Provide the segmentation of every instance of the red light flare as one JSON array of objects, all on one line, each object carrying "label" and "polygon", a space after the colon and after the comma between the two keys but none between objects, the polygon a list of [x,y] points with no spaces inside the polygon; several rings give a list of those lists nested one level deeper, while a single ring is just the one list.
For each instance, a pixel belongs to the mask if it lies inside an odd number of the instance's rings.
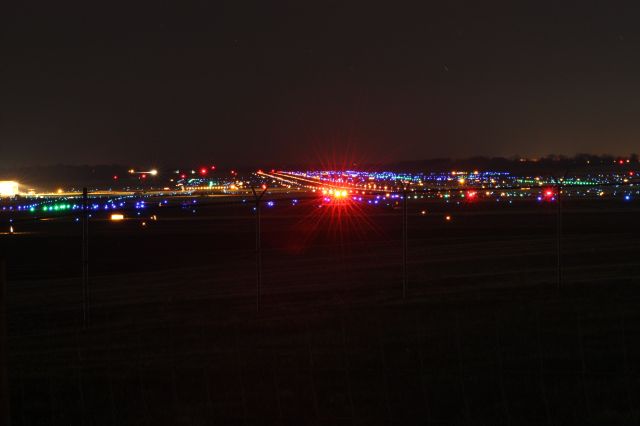
[{"label": "red light flare", "polygon": [[213,164],[210,168],[211,171],[216,170],[216,166],[214,165]]},{"label": "red light flare", "polygon": [[549,188],[548,188],[543,191],[543,195],[546,200],[552,200],[555,196],[556,194],[554,190]]},{"label": "red light flare", "polygon": [[187,177],[186,174],[184,174],[184,173],[179,176],[183,179],[185,179]]},{"label": "red light flare", "polygon": [[315,242],[320,241],[324,243],[335,244],[339,246],[341,251],[347,250],[351,242],[365,240],[367,236],[372,234],[379,235],[380,231],[371,219],[369,210],[375,208],[367,205],[366,201],[360,202],[354,200],[352,194],[342,198],[333,198],[328,193],[324,195],[320,195],[318,199],[309,203],[310,212],[294,225],[291,234],[291,239],[286,245],[289,250],[296,252],[304,251]]},{"label": "red light flare", "polygon": [[114,175],[113,178],[113,180],[117,180],[120,178],[116,175]]},{"label": "red light flare", "polygon": [[139,177],[142,179],[146,179],[147,177],[147,175],[145,174],[143,174]]},{"label": "red light flare", "polygon": [[203,176],[207,175],[208,171],[209,170],[205,167],[201,167],[203,168],[200,168],[200,174]]},{"label": "red light flare", "polygon": [[469,201],[473,201],[477,200],[477,191],[467,191],[466,195],[466,199]]}]

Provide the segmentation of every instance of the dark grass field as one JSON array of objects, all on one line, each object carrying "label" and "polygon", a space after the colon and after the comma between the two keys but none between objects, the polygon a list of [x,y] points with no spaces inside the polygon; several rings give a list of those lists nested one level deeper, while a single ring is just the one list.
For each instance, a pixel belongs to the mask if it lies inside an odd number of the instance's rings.
[{"label": "dark grass field", "polygon": [[638,206],[614,201],[564,202],[562,229],[562,286],[557,285],[556,207],[552,204],[487,202],[455,205],[418,201],[408,203],[408,297],[402,298],[401,210],[391,207],[334,209],[280,200],[274,208],[263,208],[263,262],[260,312],[256,313],[255,220],[249,205],[201,205],[196,212],[156,209],[158,221],[112,223],[95,218],[90,225],[90,327],[81,328],[81,224],[63,220],[21,223],[16,235],[0,235],[8,273],[8,340],[11,423],[17,425],[53,425],[368,424],[497,425],[640,424],[640,280]]}]

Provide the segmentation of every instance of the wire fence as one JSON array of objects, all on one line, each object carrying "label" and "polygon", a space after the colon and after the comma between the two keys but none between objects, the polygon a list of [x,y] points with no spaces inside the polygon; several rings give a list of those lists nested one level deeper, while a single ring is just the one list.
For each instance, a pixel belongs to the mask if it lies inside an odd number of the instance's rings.
[{"label": "wire fence", "polygon": [[[562,205],[530,201],[459,203],[375,193],[350,207],[331,207],[316,196],[267,194],[257,202],[248,196],[226,201],[201,197],[163,205],[160,196],[143,208],[99,209],[88,218],[87,238],[82,242],[82,211],[13,220],[14,235],[2,235],[8,259],[8,381],[12,424],[318,424],[542,424],[601,423],[637,424],[640,393],[640,357],[637,282],[639,267],[634,250],[640,238],[633,226],[638,206],[619,200],[593,202],[564,200]],[[115,209],[131,219],[118,222],[109,219]],[[83,275],[84,243],[88,249],[88,273]],[[90,321],[83,321],[82,306],[87,306]],[[379,205],[367,203],[382,195]]]}]

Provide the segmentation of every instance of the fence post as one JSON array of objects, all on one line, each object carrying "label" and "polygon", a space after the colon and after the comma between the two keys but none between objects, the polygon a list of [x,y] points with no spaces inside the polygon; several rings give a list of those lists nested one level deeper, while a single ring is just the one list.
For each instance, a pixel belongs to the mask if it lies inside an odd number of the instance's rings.
[{"label": "fence post", "polygon": [[262,262],[261,239],[261,214],[260,216],[261,207],[260,203],[262,198],[267,191],[267,187],[265,186],[260,194],[258,194],[253,186],[251,187],[255,199],[256,221],[256,226],[255,230],[256,236],[256,306],[256,312],[260,311],[261,282]]},{"label": "fence post", "polygon": [[561,198],[562,186],[559,180],[558,182],[557,189],[557,230],[556,241],[557,239],[557,282],[558,290],[561,286],[562,282],[562,221],[562,202]]},{"label": "fence post", "polygon": [[83,327],[86,328],[89,322],[89,318],[88,283],[89,278],[88,265],[88,252],[89,254],[88,245],[89,232],[88,229],[88,192],[86,187],[83,188],[82,201],[82,214],[83,212],[82,221],[82,319]]},{"label": "fence post", "polygon": [[407,191],[404,187],[403,194],[403,205],[402,232],[402,239],[403,261],[403,280],[402,295],[403,299],[406,298],[408,276],[407,265],[407,248],[408,244],[407,225]]},{"label": "fence post", "polygon": [[5,263],[4,259],[0,259],[0,424],[10,425],[10,398],[8,374],[8,349],[7,326],[8,319],[7,296],[7,284],[5,267]]}]

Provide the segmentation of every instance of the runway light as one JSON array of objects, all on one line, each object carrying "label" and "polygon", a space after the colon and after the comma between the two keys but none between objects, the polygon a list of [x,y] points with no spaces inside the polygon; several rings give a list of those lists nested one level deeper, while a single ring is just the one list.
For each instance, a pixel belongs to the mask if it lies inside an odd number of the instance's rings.
[{"label": "runway light", "polygon": [[110,217],[111,221],[120,221],[124,220],[124,215],[122,214],[116,213],[112,213]]}]

